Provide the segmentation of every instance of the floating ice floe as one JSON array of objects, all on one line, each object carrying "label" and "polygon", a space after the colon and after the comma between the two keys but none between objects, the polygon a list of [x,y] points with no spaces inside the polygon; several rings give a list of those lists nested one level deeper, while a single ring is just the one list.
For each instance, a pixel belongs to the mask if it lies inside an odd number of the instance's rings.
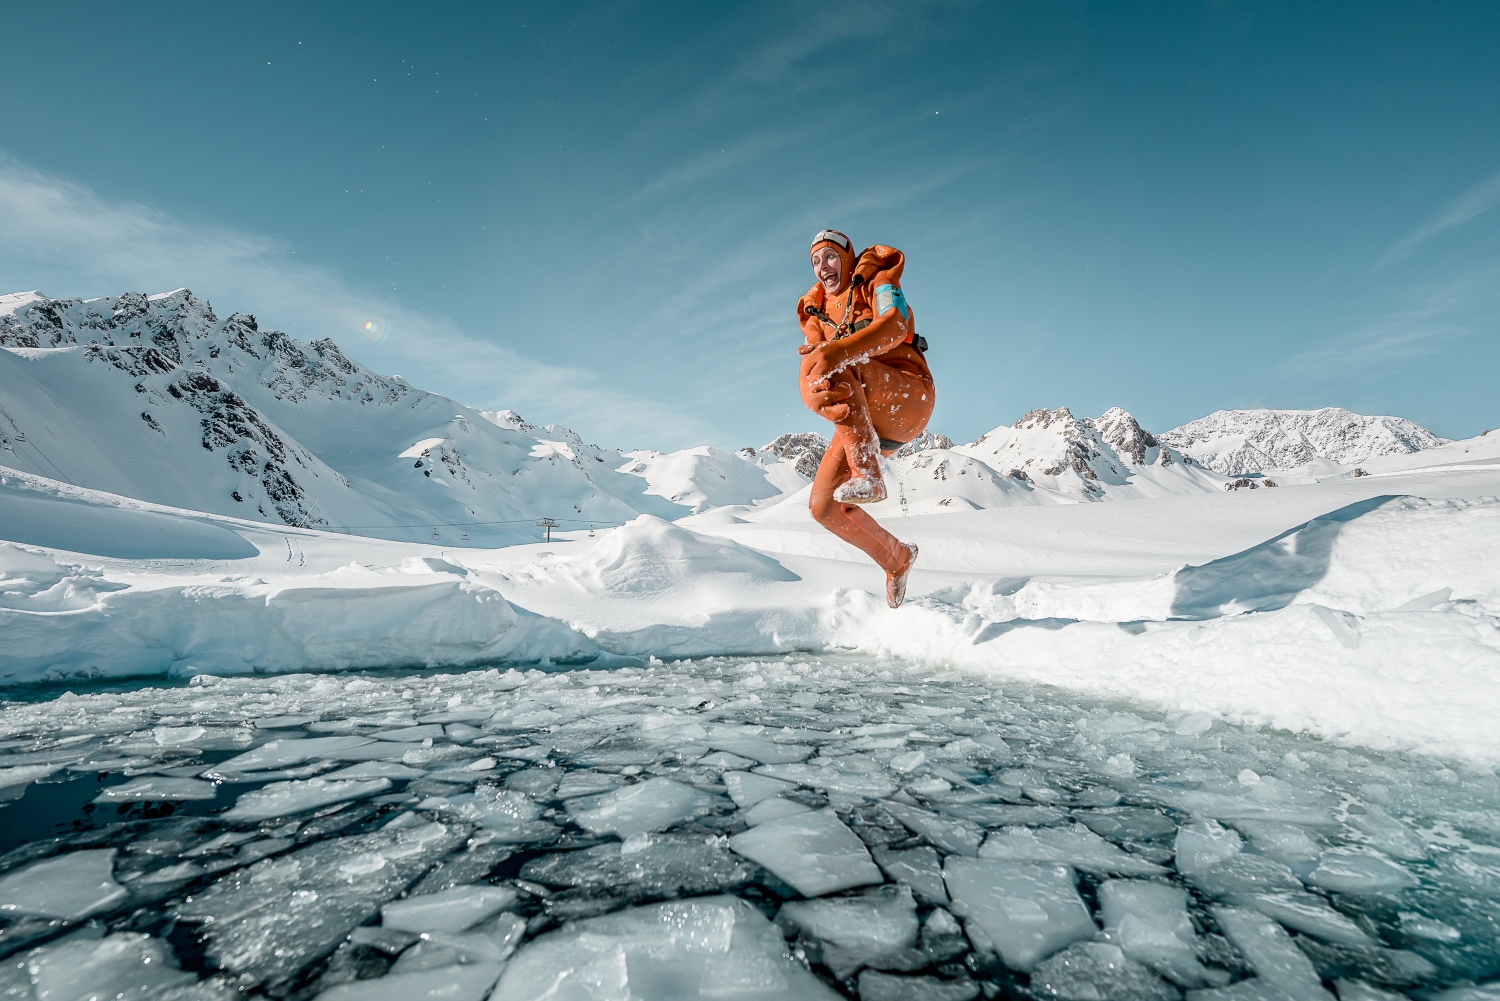
[{"label": "floating ice floe", "polygon": [[[781,906],[776,923],[791,931],[809,935],[819,944],[823,963],[842,979],[866,965],[884,969],[892,961],[899,963],[903,952],[914,951],[919,930],[915,901],[909,887],[879,889],[862,895],[790,902]],[[927,965],[924,957],[915,963],[918,968]]]},{"label": "floating ice floe", "polygon": [[8,959],[0,969],[0,985],[6,998],[41,999],[180,998],[184,1001],[208,1001],[213,998],[228,1000],[235,995],[230,985],[210,983],[196,989],[198,976],[177,968],[167,943],[147,935],[133,932],[117,932],[101,938],[85,929],[63,940]]},{"label": "floating ice floe", "polygon": [[887,799],[882,805],[906,826],[937,847],[951,853],[970,856],[977,855],[983,833],[982,829],[971,821],[956,817],[946,816]]},{"label": "floating ice floe", "polygon": [[1259,913],[1235,907],[1215,906],[1212,911],[1215,919],[1261,980],[1269,984],[1294,1001],[1332,1001],[1332,996],[1323,988],[1321,979],[1311,961],[1276,922]]},{"label": "floating ice floe", "polygon": [[778,797],[773,797],[762,801],[743,813],[746,825],[753,827],[768,821],[811,811],[813,808],[797,801]]},{"label": "floating ice floe", "polygon": [[369,738],[353,736],[331,736],[327,737],[306,737],[295,739],[276,739],[219,763],[211,772],[227,775],[283,768],[321,757],[330,757],[338,753],[373,743]]},{"label": "floating ice floe", "polygon": [[108,787],[96,798],[96,802],[161,801],[187,801],[208,800],[216,797],[217,787],[214,783],[192,778],[178,778],[158,776],[145,776],[116,785]]},{"label": "floating ice floe", "polygon": [[698,898],[633,908],[577,922],[528,942],[509,962],[489,1001],[598,1001],[633,998],[711,998],[720,1001],[837,1001],[838,995],[789,958],[782,936],[748,903],[732,896]]},{"label": "floating ice floe", "polygon": [[571,819],[585,829],[596,834],[615,834],[625,837],[633,834],[661,831],[709,809],[712,801],[708,795],[690,786],[662,777],[657,777],[595,797],[569,800],[566,808]]},{"label": "floating ice floe", "polygon": [[963,919],[968,936],[978,951],[998,955],[1006,965],[1023,972],[1031,970],[1039,961],[1077,940],[1092,937],[1098,930],[1077,891],[1075,874],[1069,866],[951,857],[945,861],[944,876],[954,913]]},{"label": "floating ice floe", "polygon": [[423,895],[410,897],[388,903],[381,908],[381,922],[384,927],[417,933],[461,931],[513,906],[519,897],[512,887],[475,884]]},{"label": "floating ice floe", "polygon": [[547,885],[565,887],[584,887],[630,895],[651,896],[691,895],[724,892],[741,887],[756,875],[756,867],[729,850],[723,839],[677,834],[631,836],[644,839],[634,844],[609,843],[580,851],[551,854],[528,862],[521,870],[522,878]]},{"label": "floating ice floe", "polygon": [[379,907],[407,888],[435,862],[463,840],[464,832],[436,822],[314,842],[280,858],[264,860],[226,875],[205,890],[185,900],[174,912],[179,922],[201,928],[209,960],[249,984],[286,981],[329,952],[355,927],[377,914]]},{"label": "floating ice floe", "polygon": [[1146,966],[1128,957],[1119,946],[1104,942],[1080,941],[1038,963],[1030,973],[1030,985],[1037,996],[1079,1000],[1087,998],[1124,1001],[1179,1001],[1180,992]]},{"label": "floating ice floe", "polygon": [[759,863],[807,897],[815,897],[845,889],[883,882],[883,878],[864,844],[838,817],[831,807],[769,821],[729,839],[729,844],[736,852]]},{"label": "floating ice floe", "polygon": [[500,974],[504,964],[497,962],[480,962],[467,965],[452,965],[403,973],[392,973],[380,978],[354,981],[335,986],[317,995],[316,1001],[485,1001]]},{"label": "floating ice floe", "polygon": [[220,816],[223,820],[234,822],[252,822],[291,815],[324,806],[377,794],[391,787],[390,779],[383,778],[364,780],[334,780],[313,777],[312,779],[275,782],[241,795],[234,806]]},{"label": "floating ice floe", "polygon": [[15,918],[28,915],[76,921],[111,908],[127,897],[127,890],[114,879],[113,866],[116,850],[112,848],[70,852],[28,865],[0,876],[0,916]]},{"label": "floating ice floe", "polygon": [[1027,862],[1061,862],[1085,871],[1118,876],[1141,876],[1162,875],[1168,872],[1165,868],[1125,852],[1104,840],[1079,823],[1065,826],[1036,828],[1008,827],[990,834],[978,851],[979,857]]},{"label": "floating ice floe", "polygon": [[1189,915],[1187,891],[1167,884],[1132,880],[1106,880],[1097,889],[1101,920],[1114,941],[1129,958],[1150,967],[1182,987],[1224,986],[1229,976],[1225,971],[1207,969],[1199,960],[1195,946],[1197,937]]},{"label": "floating ice floe", "polygon": [[763,800],[796,789],[796,783],[749,772],[731,770],[723,773],[722,780],[735,804],[742,808],[749,808]]},{"label": "floating ice floe", "polygon": [[1333,849],[1321,854],[1318,865],[1308,874],[1308,881],[1326,889],[1343,893],[1362,894],[1404,889],[1418,885],[1416,878],[1399,865],[1372,853],[1346,849]]}]

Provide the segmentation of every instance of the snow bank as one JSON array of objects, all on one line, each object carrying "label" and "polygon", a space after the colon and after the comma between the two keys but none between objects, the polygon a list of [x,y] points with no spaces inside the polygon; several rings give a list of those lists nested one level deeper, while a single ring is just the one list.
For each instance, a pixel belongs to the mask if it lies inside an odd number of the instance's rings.
[{"label": "snow bank", "polygon": [[917,600],[896,615],[884,615],[868,595],[850,592],[833,618],[846,646],[883,654],[948,662],[991,675],[1152,701],[1183,710],[1339,738],[1379,748],[1409,748],[1476,760],[1500,761],[1500,733],[1492,724],[1500,707],[1500,501],[1433,501],[1381,498],[1348,506],[1241,554],[1149,581],[1083,585],[1075,602],[1066,587],[1031,582],[1007,595],[976,584],[961,595],[939,592]]},{"label": "snow bank", "polygon": [[[1416,470],[1260,491],[1023,507],[891,520],[895,531],[920,543],[923,555],[907,607],[892,613],[879,598],[882,574],[812,522],[694,517],[682,525],[646,515],[596,538],[488,550],[378,541],[235,521],[8,474],[0,494],[18,534],[54,531],[98,555],[14,542],[0,545],[0,677],[12,683],[62,677],[425,666],[847,650],[959,667],[1001,681],[1043,683],[1385,748],[1408,748],[1482,761],[1500,761],[1500,619],[1500,474],[1466,468],[1438,474]],[[1441,499],[1393,497],[1394,484]]]}]

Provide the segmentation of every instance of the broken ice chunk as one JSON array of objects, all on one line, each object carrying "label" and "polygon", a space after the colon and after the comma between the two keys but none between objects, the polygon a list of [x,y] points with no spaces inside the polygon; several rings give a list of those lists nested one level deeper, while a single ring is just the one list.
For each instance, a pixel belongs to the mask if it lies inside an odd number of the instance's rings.
[{"label": "broken ice chunk", "polygon": [[839,996],[788,957],[782,936],[750,904],[733,897],[708,897],[632,908],[573,923],[529,942],[510,960],[490,1001],[521,1001],[647,998],[713,998],[725,1001],[838,1001]]},{"label": "broken ice chunk", "polygon": [[1340,978],[1334,982],[1339,1001],[1404,1001],[1404,995],[1379,989],[1361,980],[1357,980]]},{"label": "broken ice chunk", "polygon": [[1185,875],[1190,875],[1216,865],[1241,851],[1243,841],[1236,831],[1224,827],[1213,819],[1185,825],[1178,830],[1175,842],[1176,864],[1178,870]]},{"label": "broken ice chunk", "polygon": [[1294,1001],[1290,996],[1268,980],[1258,977],[1251,977],[1223,987],[1188,991],[1185,996],[1188,1001]]},{"label": "broken ice chunk", "polygon": [[366,780],[330,780],[321,778],[272,783],[241,795],[232,808],[220,815],[220,819],[233,822],[252,822],[290,815],[323,806],[376,794],[390,788],[392,782],[385,778]]},{"label": "broken ice chunk", "polygon": [[978,826],[971,822],[957,817],[945,816],[887,799],[882,805],[907,827],[936,847],[950,853],[971,856],[976,856],[983,833]]},{"label": "broken ice chunk", "polygon": [[416,933],[462,931],[514,905],[519,895],[512,887],[484,884],[473,884],[387,903],[381,908],[382,926]]},{"label": "broken ice chunk", "polygon": [[1260,821],[1238,821],[1235,826],[1247,836],[1256,851],[1286,865],[1301,878],[1305,878],[1317,865],[1323,849],[1306,829],[1297,825]]},{"label": "broken ice chunk", "polygon": [[1014,805],[1010,804],[977,802],[969,803],[946,801],[938,805],[941,812],[966,819],[983,826],[1044,826],[1060,823],[1068,816],[1055,807]]},{"label": "broken ice chunk", "polygon": [[1178,826],[1171,820],[1156,810],[1138,807],[1113,807],[1104,809],[1078,811],[1074,817],[1095,833],[1116,843],[1147,842],[1175,835]]},{"label": "broken ice chunk", "polygon": [[899,888],[885,887],[865,895],[790,902],[783,905],[777,916],[777,924],[812,937],[821,945],[824,964],[840,979],[867,965],[881,966],[880,960],[915,946],[919,929],[915,902],[908,887]]},{"label": "broken ice chunk", "polygon": [[218,790],[214,783],[192,778],[173,778],[158,776],[145,776],[104,789],[94,802],[159,801],[193,801],[214,799]]},{"label": "broken ice chunk", "polygon": [[1210,971],[1199,962],[1195,948],[1196,935],[1187,909],[1188,895],[1184,889],[1159,883],[1131,880],[1109,880],[1100,884],[1097,891],[1102,922],[1127,956],[1154,969],[1185,988],[1224,984],[1228,976],[1220,971]]},{"label": "broken ice chunk", "polygon": [[1308,876],[1309,882],[1333,891],[1354,894],[1364,894],[1406,889],[1419,885],[1417,879],[1399,865],[1372,853],[1345,849],[1334,849],[1323,853],[1318,865]]},{"label": "broken ice chunk", "polygon": [[273,740],[218,764],[204,774],[232,774],[281,768],[373,743],[370,738],[351,736],[331,736],[329,737]]},{"label": "broken ice chunk", "polygon": [[1224,899],[1271,893],[1301,893],[1302,884],[1287,866],[1263,856],[1240,853],[1228,857],[1219,863],[1188,874],[1188,880],[1199,890],[1212,897]]},{"label": "broken ice chunk", "polygon": [[722,751],[717,751],[704,756],[697,761],[698,765],[711,768],[732,769],[745,769],[757,763],[753,760]]},{"label": "broken ice chunk", "polygon": [[99,939],[79,935],[30,951],[17,966],[0,974],[0,986],[6,987],[4,996],[17,998],[74,999],[163,997],[170,989],[196,983],[197,977],[176,967],[169,948],[160,940],[141,933],[118,932]]},{"label": "broken ice chunk", "polygon": [[980,993],[980,985],[970,979],[944,980],[928,976],[900,976],[867,969],[858,978],[859,1001],[973,1001]]},{"label": "broken ice chunk", "polygon": [[1351,805],[1348,815],[1348,823],[1369,837],[1371,846],[1380,851],[1395,858],[1410,861],[1421,861],[1427,859],[1427,848],[1421,837],[1405,823],[1374,804]]},{"label": "broken ice chunk", "polygon": [[496,843],[518,844],[556,840],[560,829],[554,824],[538,819],[543,811],[541,806],[519,791],[485,785],[474,792],[430,801],[436,807],[452,811],[457,818],[482,825],[486,829],[489,840]]},{"label": "broken ice chunk", "polygon": [[844,889],[883,882],[883,878],[860,839],[840,820],[831,807],[820,810],[772,820],[730,838],[729,844],[734,851],[761,864],[807,897],[814,897]]},{"label": "broken ice chunk", "polygon": [[1212,909],[1212,914],[1229,939],[1241,953],[1260,979],[1268,982],[1296,1001],[1331,1001],[1332,997],[1322,986],[1321,979],[1311,961],[1278,924],[1260,913],[1235,907],[1217,906]]},{"label": "broken ice chunk", "polygon": [[124,899],[128,892],[113,878],[113,861],[117,851],[112,848],[72,852],[34,863],[0,877],[0,916],[11,918],[30,915],[75,921],[110,908]]},{"label": "broken ice chunk", "polygon": [[484,1001],[501,972],[503,963],[491,962],[450,966],[407,973],[393,973],[377,979],[358,980],[338,985],[317,995],[316,1001],[420,1001],[425,998],[434,1001]]},{"label": "broken ice chunk", "polygon": [[444,727],[439,724],[427,724],[377,732],[367,735],[372,738],[379,740],[403,742],[420,742],[428,738],[437,739],[444,736]]},{"label": "broken ice chunk", "polygon": [[620,786],[623,780],[612,774],[584,769],[585,770],[570,771],[563,775],[555,793],[556,798],[564,800],[607,792]]},{"label": "broken ice chunk", "polygon": [[1230,902],[1256,910],[1297,931],[1343,945],[1371,948],[1379,945],[1352,920],[1335,910],[1321,897],[1308,893],[1277,893],[1268,895],[1236,896]]},{"label": "broken ice chunk", "polygon": [[891,880],[910,886],[919,899],[928,904],[947,905],[948,897],[943,882],[940,859],[935,849],[929,846],[923,845],[911,849],[893,850],[886,848],[877,848],[873,850],[874,859]]},{"label": "broken ice chunk", "polygon": [[880,773],[857,771],[843,762],[819,764],[804,763],[763,765],[755,769],[755,773],[782,779],[831,793],[858,798],[880,798],[888,796],[897,789],[895,783]]},{"label": "broken ice chunk", "polygon": [[230,873],[177,907],[177,920],[200,927],[207,955],[214,965],[241,978],[246,986],[265,981],[281,984],[333,949],[352,929],[376,914],[380,905],[396,896],[463,839],[464,831],[441,824],[418,824],[391,830],[392,824],[377,832],[312,842],[293,853]]},{"label": "broken ice chunk", "polygon": [[1080,1001],[1099,999],[1114,1001],[1178,1001],[1181,993],[1146,966],[1126,956],[1119,946],[1103,942],[1081,941],[1074,944],[1037,964],[1030,974],[1030,985],[1037,996]]},{"label": "broken ice chunk", "polygon": [[802,761],[811,755],[813,749],[810,745],[791,743],[779,743],[772,739],[774,732],[760,726],[740,726],[719,724],[707,727],[707,736],[701,740],[715,750],[728,752],[765,764],[782,764]]},{"label": "broken ice chunk", "polygon": [[796,787],[794,783],[748,772],[734,771],[726,771],[721,777],[732,799],[740,808],[748,808],[763,800],[792,790]]},{"label": "broken ice chunk", "polygon": [[595,797],[568,801],[567,810],[572,820],[589,832],[597,834],[617,834],[623,838],[631,834],[661,831],[707,811],[712,801],[708,795],[690,786],[666,778],[658,777]]},{"label": "broken ice chunk", "polygon": [[647,843],[626,854],[622,843],[608,843],[581,851],[552,853],[527,862],[520,872],[524,879],[553,886],[584,887],[657,896],[670,896],[725,892],[742,886],[755,876],[757,869],[729,850],[721,840],[677,834],[640,835]]},{"label": "broken ice chunk", "polygon": [[799,802],[779,797],[773,797],[762,801],[744,813],[744,820],[748,826],[753,827],[771,820],[802,813],[808,812],[813,808]]},{"label": "broken ice chunk", "polygon": [[9,767],[0,767],[0,790],[7,790],[0,796],[0,800],[18,798],[29,783],[48,776],[67,767],[67,762],[55,763],[21,765]]},{"label": "broken ice chunk", "polygon": [[422,770],[393,761],[374,760],[351,765],[327,774],[322,777],[329,780],[350,779],[366,779],[381,778],[400,779],[417,778],[427,774]]},{"label": "broken ice chunk", "polygon": [[1040,828],[1008,827],[990,834],[978,851],[979,857],[1030,862],[1062,862],[1090,872],[1126,876],[1162,875],[1168,870],[1125,852],[1076,823],[1064,826]]},{"label": "broken ice chunk", "polygon": [[946,860],[944,874],[954,913],[963,919],[970,938],[978,951],[998,954],[1007,966],[1025,972],[1031,970],[1039,961],[1077,940],[1091,937],[1098,931],[1076,889],[1074,871],[1066,865],[1049,865],[956,857]]}]

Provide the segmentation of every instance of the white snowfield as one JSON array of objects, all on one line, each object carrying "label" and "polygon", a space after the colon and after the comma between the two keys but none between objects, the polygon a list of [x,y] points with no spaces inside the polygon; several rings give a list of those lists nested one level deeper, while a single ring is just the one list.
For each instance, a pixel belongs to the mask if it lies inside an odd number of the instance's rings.
[{"label": "white snowfield", "polygon": [[[184,291],[59,301],[29,292],[0,297],[0,684],[106,677],[520,663],[609,665],[639,658],[847,650],[949,665],[996,679],[1044,683],[1384,748],[1405,748],[1482,762],[1500,759],[1500,433],[1448,444],[1410,423],[1333,411],[1225,411],[1157,437],[1117,407],[1092,420],[1043,408],[964,446],[930,435],[887,466],[892,496],[871,513],[922,551],[906,608],[884,608],[880,570],[810,520],[806,493],[821,440],[793,434],[759,450],[605,451],[558,427],[537,428],[508,411],[476,411],[358,366],[325,339],[306,346],[239,313],[221,321],[206,302]],[[1229,436],[1291,471],[1238,484],[1208,466]],[[550,513],[566,528],[549,544],[513,544]]]},{"label": "white snowfield", "polygon": [[892,613],[878,598],[881,572],[811,521],[798,494],[770,507],[720,508],[673,523],[644,514],[620,529],[540,544],[485,549],[391,542],[232,519],[109,495],[10,470],[0,475],[0,522],[9,533],[53,544],[0,544],[0,678],[9,683],[130,675],[297,671],[387,666],[464,666],[499,662],[614,663],[626,658],[844,650],[946,664],[996,679],[1044,683],[1384,748],[1412,749],[1481,763],[1500,759],[1500,437],[1492,435],[1367,464],[1371,475],[1269,489],[1016,506],[909,516],[887,512],[887,524],[922,550],[908,605]]}]

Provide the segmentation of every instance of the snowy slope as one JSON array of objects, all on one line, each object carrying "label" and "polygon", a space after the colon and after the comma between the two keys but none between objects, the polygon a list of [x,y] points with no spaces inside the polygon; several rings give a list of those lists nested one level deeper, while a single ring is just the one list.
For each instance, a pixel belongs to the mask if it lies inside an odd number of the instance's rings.
[{"label": "snowy slope", "polygon": [[1469,460],[1251,492],[1212,492],[1089,503],[1033,505],[890,520],[892,530],[922,547],[908,606],[891,613],[878,598],[880,572],[816,526],[747,520],[718,524],[702,515],[674,524],[646,516],[595,538],[485,550],[363,539],[164,508],[20,474],[0,476],[0,521],[19,542],[0,547],[0,677],[10,682],[97,675],[278,671],[378,665],[597,660],[843,649],[952,667],[1000,679],[1053,685],[1388,748],[1409,748],[1483,762],[1500,763],[1500,576],[1500,449],[1470,449]]},{"label": "snowy slope", "polygon": [[589,446],[566,428],[532,426],[508,411],[482,413],[353,363],[327,338],[305,345],[276,330],[261,330],[253,316],[237,313],[221,320],[206,301],[180,290],[150,297],[135,293],[89,301],[53,300],[32,292],[1,296],[0,300],[0,464],[112,493],[235,517],[398,538],[498,544],[535,538],[535,520],[550,515],[567,527],[621,523],[645,512],[671,519],[717,503],[753,503],[802,484],[786,470],[720,451],[647,457]]},{"label": "snowy slope", "polygon": [[1442,444],[1444,440],[1411,421],[1395,417],[1358,415],[1337,407],[1306,411],[1284,410],[1223,410],[1163,433],[1161,440],[1225,475],[1291,470],[1322,460],[1345,466],[1359,465],[1381,456],[1407,454]]}]

